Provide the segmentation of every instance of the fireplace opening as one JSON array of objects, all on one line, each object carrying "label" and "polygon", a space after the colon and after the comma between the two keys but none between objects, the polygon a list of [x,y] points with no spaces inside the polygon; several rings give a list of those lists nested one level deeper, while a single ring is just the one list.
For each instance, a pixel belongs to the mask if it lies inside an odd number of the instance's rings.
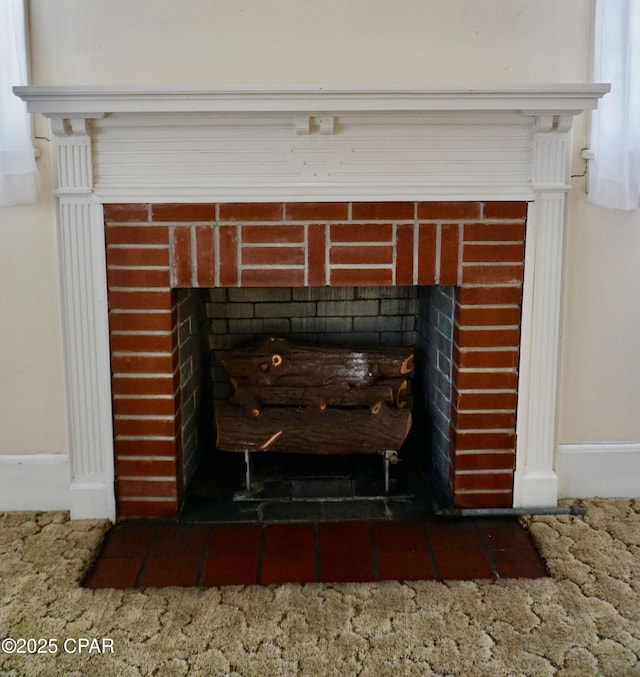
[{"label": "fireplace opening", "polygon": [[[183,413],[183,439],[185,477],[189,482],[183,514],[187,518],[213,520],[244,520],[349,519],[403,517],[431,512],[434,490],[441,497],[447,495],[453,337],[454,287],[399,286],[385,287],[231,288],[182,291],[179,312],[181,390],[188,407]],[[212,412],[217,404],[227,403],[231,395],[229,377],[221,363],[230,350],[259,341],[265,337],[279,337],[302,345],[374,348],[404,346],[415,355],[415,367],[407,380],[407,408],[411,411],[412,429],[399,451],[400,463],[388,465],[386,475],[384,456],[363,454],[295,454],[268,452],[250,454],[251,481],[249,490],[244,455],[216,450]],[[196,367],[201,369],[210,367],[210,381],[196,377]],[[199,408],[201,419],[198,423],[194,414]]]}]

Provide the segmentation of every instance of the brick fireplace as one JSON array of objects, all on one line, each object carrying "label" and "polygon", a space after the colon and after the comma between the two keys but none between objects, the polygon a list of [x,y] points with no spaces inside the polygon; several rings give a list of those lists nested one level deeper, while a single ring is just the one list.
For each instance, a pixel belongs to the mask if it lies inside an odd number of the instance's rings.
[{"label": "brick fireplace", "polygon": [[66,500],[74,518],[175,514],[192,468],[193,429],[190,420],[196,391],[188,377],[198,370],[179,348],[194,337],[191,309],[203,289],[392,287],[441,290],[453,309],[450,365],[451,397],[447,459],[438,466],[457,506],[548,507],[557,504],[555,420],[565,215],[572,116],[595,106],[606,85],[542,85],[504,88],[308,88],[238,87],[183,90],[178,88],[40,87],[15,88],[30,110],[50,117],[56,174],[57,214],[69,426],[69,483]]},{"label": "brick fireplace", "polygon": [[[429,417],[443,415],[449,426],[447,455],[437,465],[448,481],[447,491],[458,508],[511,507],[512,502],[522,286],[527,202],[359,202],[349,203],[118,204],[105,206],[117,505],[119,516],[174,515],[179,511],[185,486],[194,471],[198,445],[196,425],[197,392],[187,384],[198,379],[193,367],[195,351],[178,349],[196,339],[199,325],[191,291],[199,288],[448,286],[454,290],[453,354],[440,355],[441,378],[451,381],[449,411],[439,412],[434,402]],[[425,452],[434,440],[424,439]],[[409,326],[416,323],[416,317],[407,318]]]}]

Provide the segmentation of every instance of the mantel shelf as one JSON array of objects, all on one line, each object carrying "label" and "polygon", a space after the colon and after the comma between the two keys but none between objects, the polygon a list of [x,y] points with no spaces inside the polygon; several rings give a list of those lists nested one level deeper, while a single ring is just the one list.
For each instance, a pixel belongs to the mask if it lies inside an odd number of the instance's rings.
[{"label": "mantel shelf", "polygon": [[374,87],[352,86],[287,86],[251,85],[191,87],[119,86],[26,86],[14,88],[14,93],[27,102],[29,112],[42,114],[49,117],[91,117],[109,113],[270,112],[339,112],[373,111],[518,111],[534,114],[574,114],[595,108],[599,99],[610,90],[609,84],[544,84],[520,86],[386,86]]}]

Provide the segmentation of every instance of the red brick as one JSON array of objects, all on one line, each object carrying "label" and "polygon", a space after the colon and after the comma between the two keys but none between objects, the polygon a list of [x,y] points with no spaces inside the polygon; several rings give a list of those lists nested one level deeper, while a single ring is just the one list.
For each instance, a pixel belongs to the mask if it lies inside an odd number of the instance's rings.
[{"label": "red brick", "polygon": [[520,306],[496,307],[489,307],[481,308],[469,306],[458,307],[456,319],[459,323],[467,327],[474,326],[504,325],[508,326],[519,325],[520,321]]},{"label": "red brick", "polygon": [[192,286],[192,231],[190,227],[176,227],[173,231],[173,264],[172,268],[173,280],[173,287],[179,287],[188,288]]},{"label": "red brick", "polygon": [[509,262],[520,263],[524,261],[524,244],[502,244],[498,243],[492,244],[477,244],[473,243],[464,245],[464,259],[465,263],[479,262],[477,263]]},{"label": "red brick", "polygon": [[236,226],[221,226],[219,229],[219,244],[220,248],[219,261],[219,275],[220,285],[224,287],[234,287],[238,285],[238,269],[237,262],[238,232]]},{"label": "red brick", "polygon": [[109,307],[113,310],[169,310],[173,307],[172,297],[172,293],[170,289],[155,291],[109,291]]},{"label": "red brick", "polygon": [[439,284],[448,285],[457,285],[459,282],[459,229],[457,224],[443,224],[441,228],[440,255],[440,265]]},{"label": "red brick", "polygon": [[242,270],[242,286],[247,287],[258,287],[262,286],[269,287],[299,287],[304,286],[304,269],[270,269],[264,270],[252,269]]},{"label": "red brick", "polygon": [[128,334],[112,333],[110,339],[111,350],[114,352],[172,352],[175,344],[176,338],[176,334]]},{"label": "red brick", "polygon": [[474,390],[478,389],[487,390],[515,390],[517,386],[517,374],[513,372],[490,371],[486,372],[474,372],[459,370],[457,374],[457,387],[461,390]]},{"label": "red brick", "polygon": [[179,380],[177,372],[175,375],[155,376],[140,378],[114,375],[112,378],[112,387],[114,395],[174,395],[177,389]]},{"label": "red brick", "polygon": [[304,244],[304,226],[294,225],[269,225],[265,226],[245,226],[241,227],[242,244],[274,244],[278,243],[295,244]]},{"label": "red brick", "polygon": [[285,219],[297,221],[325,221],[346,220],[348,217],[348,203],[305,203],[285,203]]},{"label": "red brick", "polygon": [[475,219],[480,218],[480,203],[476,202],[465,202],[457,201],[455,202],[424,202],[418,203],[418,218],[432,220],[448,220]]},{"label": "red brick", "polygon": [[132,373],[140,373],[159,374],[172,373],[174,368],[175,358],[172,354],[164,354],[160,353],[156,355],[137,355],[113,354],[111,358],[111,363],[113,374]]},{"label": "red brick", "polygon": [[167,226],[149,225],[134,226],[130,225],[111,225],[106,227],[105,234],[106,244],[111,245],[134,244],[144,245],[145,244],[168,245],[168,230]]},{"label": "red brick", "polygon": [[510,218],[514,219],[527,217],[528,202],[488,202],[483,205],[483,214],[484,218]]},{"label": "red brick", "polygon": [[118,498],[127,497],[137,497],[160,498],[169,497],[174,499],[177,495],[177,489],[175,480],[161,480],[157,481],[153,480],[135,479],[130,480],[126,479],[118,479],[116,482],[116,494]]},{"label": "red brick", "polygon": [[307,254],[308,282],[309,286],[324,286],[327,284],[326,243],[326,227],[323,225],[310,225],[308,229],[308,243]]},{"label": "red brick", "polygon": [[471,305],[514,304],[519,305],[522,300],[522,288],[520,283],[516,285],[504,286],[460,287],[457,291],[457,299],[460,304],[465,305]]},{"label": "red brick", "polygon": [[215,221],[215,205],[211,204],[154,204],[152,207],[152,220],[163,222],[174,222]]},{"label": "red brick", "polygon": [[485,453],[479,452],[477,453],[472,453],[456,454],[455,462],[457,470],[512,470],[515,466],[515,455],[513,452],[495,453]]},{"label": "red brick", "polygon": [[393,248],[390,246],[347,247],[337,246],[332,246],[330,250],[330,264],[352,265],[363,264],[367,265],[384,264],[393,264]]},{"label": "red brick", "polygon": [[330,228],[330,234],[331,242],[392,242],[393,229],[391,224],[375,224],[333,224]]},{"label": "red brick", "polygon": [[121,456],[162,456],[175,459],[177,452],[177,446],[175,440],[139,439],[116,439],[114,445],[116,457]]},{"label": "red brick", "polygon": [[519,361],[519,349],[490,350],[461,350],[456,346],[454,349],[453,360],[456,365],[461,368],[517,368]]},{"label": "red brick", "polygon": [[399,225],[396,230],[396,285],[413,285],[414,259],[414,229],[413,225]]},{"label": "red brick", "polygon": [[464,242],[520,242],[524,241],[525,233],[525,226],[521,223],[464,223]]},{"label": "red brick", "polygon": [[132,287],[161,288],[168,287],[170,283],[168,268],[161,270],[151,270],[134,268],[116,269],[110,268],[107,272],[108,283],[110,287]]},{"label": "red brick", "polygon": [[437,226],[429,224],[420,224],[418,234],[418,285],[431,285],[435,284],[435,271],[437,232]]},{"label": "red brick", "polygon": [[305,262],[305,252],[303,247],[251,247],[242,247],[241,254],[242,264],[246,266],[275,265],[297,265],[304,266]]},{"label": "red brick", "polygon": [[459,327],[457,335],[457,343],[461,348],[468,347],[513,347],[515,348],[519,346],[520,333],[519,329],[470,329]]},{"label": "red brick", "polygon": [[176,323],[176,315],[175,311],[144,312],[120,312],[116,309],[109,312],[109,323],[111,331],[168,331],[172,330]]},{"label": "red brick", "polygon": [[511,472],[479,473],[464,474],[456,473],[454,483],[454,490],[489,491],[511,490],[513,486],[513,477]]},{"label": "red brick", "polygon": [[330,282],[332,286],[390,286],[393,284],[392,273],[391,269],[332,269],[330,273]]},{"label": "red brick", "polygon": [[462,272],[463,278],[463,283],[468,284],[489,283],[487,284],[500,283],[517,283],[522,281],[524,272],[523,265],[465,265]]},{"label": "red brick", "polygon": [[459,508],[509,508],[513,507],[513,496],[511,491],[506,492],[484,493],[467,492],[455,491],[453,501],[455,506]]},{"label": "red brick", "polygon": [[510,409],[515,410],[517,403],[517,396],[516,392],[497,392],[475,393],[462,392],[456,391],[453,398],[459,413],[465,410],[505,410]]},{"label": "red brick", "polygon": [[411,202],[369,202],[365,203],[352,203],[352,220],[383,220],[387,221],[410,220],[415,219],[415,203]]},{"label": "red brick", "polygon": [[177,500],[167,501],[146,501],[124,500],[117,500],[117,513],[119,518],[139,518],[162,517],[166,518],[178,516],[179,506]]},{"label": "red brick", "polygon": [[465,433],[459,430],[452,436],[452,440],[457,450],[513,450],[515,443],[515,434],[512,432],[473,432]]},{"label": "red brick", "polygon": [[168,478],[175,477],[176,471],[176,464],[175,459],[155,459],[151,460],[145,459],[120,459],[116,458],[115,463],[116,476],[132,476],[147,477],[151,476]]},{"label": "red brick", "polygon": [[131,397],[123,398],[117,397],[113,399],[113,416],[172,416],[176,414],[178,404],[173,396],[161,398],[141,397]]},{"label": "red brick", "polygon": [[114,435],[122,437],[144,436],[151,437],[169,437],[177,434],[178,431],[175,418],[165,419],[121,418],[116,417],[113,424],[114,430]]},{"label": "red brick", "polygon": [[145,222],[149,220],[149,204],[106,204],[104,207],[104,218],[105,222],[117,222],[121,223],[128,222]]},{"label": "red brick", "polygon": [[214,259],[215,255],[214,244],[214,231],[211,227],[205,226],[198,226],[196,229],[196,245],[197,283],[199,287],[213,287],[215,284]]},{"label": "red brick", "polygon": [[109,247],[107,250],[107,262],[108,266],[140,267],[148,266],[169,266],[169,251],[167,247],[153,248],[125,247]]},{"label": "red brick", "polygon": [[236,203],[234,204],[221,204],[219,207],[219,217],[220,221],[279,221],[283,219],[283,203]]},{"label": "red brick", "polygon": [[457,412],[456,419],[456,427],[458,431],[474,429],[513,429],[515,425],[515,411],[497,412],[463,412]]}]

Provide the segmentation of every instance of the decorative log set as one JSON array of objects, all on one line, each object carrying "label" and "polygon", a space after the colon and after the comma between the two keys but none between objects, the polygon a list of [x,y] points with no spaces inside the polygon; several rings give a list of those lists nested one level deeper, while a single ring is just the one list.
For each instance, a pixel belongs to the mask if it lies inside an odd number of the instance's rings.
[{"label": "decorative log set", "polygon": [[298,345],[281,338],[270,337],[258,344],[233,350],[222,361],[233,388],[231,403],[215,404],[217,448],[224,451],[249,452],[267,451],[318,454],[385,453],[388,461],[390,451],[396,452],[402,445],[411,427],[411,413],[407,405],[407,378],[413,370],[413,350],[409,348],[352,348]]}]

